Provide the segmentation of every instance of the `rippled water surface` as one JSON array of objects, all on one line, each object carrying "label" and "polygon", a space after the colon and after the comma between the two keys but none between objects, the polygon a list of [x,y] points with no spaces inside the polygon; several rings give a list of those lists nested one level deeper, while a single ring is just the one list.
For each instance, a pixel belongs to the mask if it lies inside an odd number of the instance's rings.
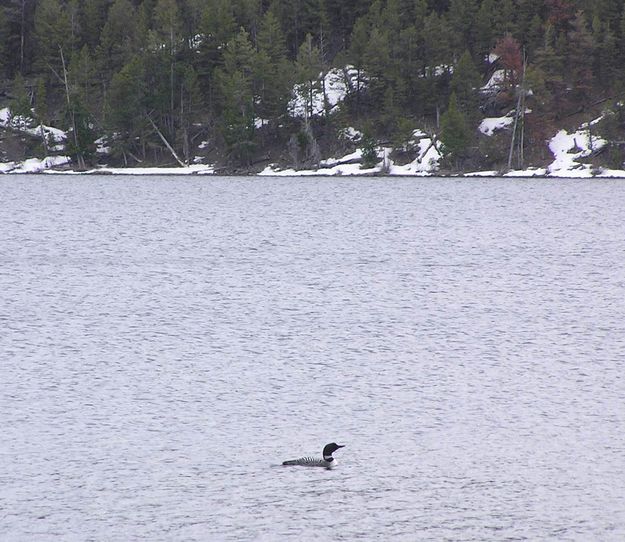
[{"label": "rippled water surface", "polygon": [[[8,177],[0,177],[0,536],[1,540],[198,541],[210,540],[625,540],[625,181],[402,179],[242,179],[232,178]],[[278,466],[283,459],[320,454],[323,445],[334,440],[347,446],[336,453],[340,465],[333,471]]]}]

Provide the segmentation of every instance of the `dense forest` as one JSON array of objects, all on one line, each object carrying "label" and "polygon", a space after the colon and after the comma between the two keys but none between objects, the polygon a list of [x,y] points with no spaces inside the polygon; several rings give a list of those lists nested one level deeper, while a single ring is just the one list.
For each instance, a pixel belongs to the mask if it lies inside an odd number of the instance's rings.
[{"label": "dense forest", "polygon": [[[3,0],[0,17],[0,97],[13,111],[68,130],[68,150],[79,167],[96,161],[94,140],[106,134],[113,158],[124,164],[177,162],[188,163],[197,153],[200,142],[214,161],[233,167],[246,167],[277,156],[297,166],[317,163],[322,155],[343,145],[340,134],[351,126],[364,133],[362,146],[383,140],[400,154],[416,128],[439,134],[451,167],[503,159],[503,151],[481,147],[474,129],[482,118],[504,114],[515,107],[521,94],[528,110],[523,135],[528,154],[539,159],[546,152],[544,142],[561,123],[610,99],[616,105],[625,83],[625,0],[315,0]],[[325,95],[326,74],[334,69],[345,76],[347,94],[338,109],[326,98],[320,112],[313,107],[316,94]],[[496,68],[503,74],[495,93],[481,90]],[[616,141],[625,116],[619,109],[609,128]],[[295,88],[305,106],[302,116],[290,111]],[[617,144],[614,159],[623,163]]]}]

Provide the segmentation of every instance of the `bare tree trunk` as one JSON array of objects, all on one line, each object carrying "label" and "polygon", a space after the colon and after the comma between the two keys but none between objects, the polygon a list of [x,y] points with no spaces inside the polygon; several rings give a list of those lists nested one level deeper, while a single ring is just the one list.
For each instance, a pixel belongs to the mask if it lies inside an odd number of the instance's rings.
[{"label": "bare tree trunk", "polygon": [[83,170],[86,169],[85,161],[80,148],[77,131],[77,127],[75,117],[75,112],[72,106],[71,101],[69,85],[65,60],[62,47],[59,45],[60,54],[62,63],[64,84],[66,93],[66,97],[68,108],[70,115],[71,124],[77,159],[79,169]]},{"label": "bare tree trunk", "polygon": [[179,157],[174,149],[167,140],[152,119],[148,114],[147,116],[148,120],[163,142],[172,155],[182,168],[186,166],[186,165]]}]

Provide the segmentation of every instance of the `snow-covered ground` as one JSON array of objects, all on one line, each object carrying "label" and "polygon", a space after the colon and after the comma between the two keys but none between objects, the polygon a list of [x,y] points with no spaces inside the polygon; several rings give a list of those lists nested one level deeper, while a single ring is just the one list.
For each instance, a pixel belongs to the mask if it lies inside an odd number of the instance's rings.
[{"label": "snow-covered ground", "polygon": [[184,167],[144,167],[122,168],[107,167],[95,168],[86,173],[100,173],[124,175],[182,175],[201,174],[210,175],[215,173],[214,166],[201,164],[195,164]]},{"label": "snow-covered ground", "polygon": [[[381,147],[377,148],[378,162],[374,168],[363,169],[360,162],[362,158],[362,150],[360,149],[341,157],[322,160],[318,169],[299,170],[291,169],[281,169],[273,164],[266,167],[259,175],[264,176],[299,176],[368,175],[377,174],[403,176],[412,175],[419,176],[435,174],[438,170],[441,157],[440,142],[434,141],[423,132],[415,129],[411,143],[417,149],[417,157],[411,162],[404,165],[396,165],[390,157],[391,147]],[[353,129],[347,129],[354,133],[360,134]]]},{"label": "snow-covered ground", "polygon": [[481,133],[487,136],[491,136],[497,131],[508,127],[512,125],[514,121],[514,117],[506,115],[508,116],[488,118],[483,119],[478,128]]},{"label": "snow-covered ground", "polygon": [[54,168],[68,165],[71,161],[70,157],[64,156],[51,156],[43,159],[35,158],[31,158],[21,162],[6,162],[0,163],[0,173],[40,173]]},{"label": "snow-covered ground", "polygon": [[[325,74],[320,74],[323,84],[314,89],[312,103],[313,115],[317,116],[321,115],[325,112],[326,102],[326,98],[329,111],[333,111],[345,98],[351,89],[355,89],[357,84],[358,71],[350,65],[342,69],[335,68],[331,69]],[[306,112],[308,105],[307,85],[297,85],[293,90],[293,98],[289,104],[289,109],[292,117],[301,118],[306,117]],[[325,87],[325,99],[323,90]],[[360,84],[363,84],[362,78]]]},{"label": "snow-covered ground", "polygon": [[10,109],[6,107],[0,110],[0,127],[7,128],[30,135],[34,137],[45,137],[48,148],[53,151],[64,151],[67,137],[66,132],[57,128],[41,124],[37,124],[35,120],[29,117],[17,116],[12,115]]}]

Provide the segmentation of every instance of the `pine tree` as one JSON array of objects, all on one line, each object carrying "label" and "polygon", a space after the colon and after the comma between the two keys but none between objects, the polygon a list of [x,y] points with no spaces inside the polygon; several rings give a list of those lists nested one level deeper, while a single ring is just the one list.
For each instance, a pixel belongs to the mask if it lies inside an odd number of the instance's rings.
[{"label": "pine tree", "polygon": [[35,65],[37,72],[52,80],[60,80],[63,69],[61,59],[61,50],[67,58],[70,58],[73,47],[70,20],[67,13],[63,8],[59,0],[40,0],[35,15],[36,60]]},{"label": "pine tree", "polygon": [[458,109],[467,115],[468,118],[475,118],[479,112],[478,107],[478,92],[480,85],[480,76],[473,62],[468,49],[461,57],[454,71],[451,83],[451,92],[456,95]]},{"label": "pine tree", "polygon": [[8,22],[4,8],[0,8],[0,77],[5,74],[8,67],[7,64],[8,64],[6,56],[8,49],[9,27]]},{"label": "pine tree", "polygon": [[483,0],[480,7],[477,15],[475,24],[476,34],[476,40],[475,51],[480,58],[486,58],[491,51],[495,44],[495,29],[494,24],[495,4],[495,0]]},{"label": "pine tree", "polygon": [[227,45],[224,55],[224,66],[218,70],[217,77],[220,92],[221,106],[221,131],[230,156],[233,160],[240,163],[249,164],[255,147],[254,132],[254,121],[255,117],[253,84],[254,68],[256,60],[256,54],[249,39],[248,34],[242,27],[239,32]]},{"label": "pine tree", "polygon": [[81,43],[88,46],[93,53],[100,41],[100,35],[107,18],[108,0],[91,0],[81,4],[81,9],[79,13],[81,34]]},{"label": "pine tree", "polygon": [[546,91],[545,96],[546,110],[553,112],[557,117],[563,110],[566,87],[564,76],[565,59],[557,46],[554,27],[549,25],[546,29],[543,46],[536,51],[536,67],[543,74],[545,87]]},{"label": "pine tree", "polygon": [[154,12],[154,22],[153,37],[155,50],[160,53],[159,58],[167,66],[169,87],[168,89],[169,101],[168,115],[166,119],[166,124],[170,136],[175,137],[176,75],[176,57],[182,45],[181,35],[182,33],[182,24],[177,4],[175,0],[158,0]]},{"label": "pine tree", "polygon": [[568,48],[568,72],[575,99],[583,105],[588,102],[591,94],[593,83],[593,61],[596,45],[592,35],[587,26],[586,19],[582,11],[578,11],[572,25],[572,29],[569,35]]},{"label": "pine tree", "polygon": [[312,35],[308,34],[301,46],[298,53],[296,64],[297,81],[300,83],[298,92],[304,99],[306,103],[306,116],[309,120],[314,114],[315,95],[321,91],[321,83],[320,78],[323,66],[319,49],[314,45]]},{"label": "pine tree", "polygon": [[594,45],[594,70],[598,77],[601,83],[603,88],[610,88],[619,78],[623,78],[621,67],[621,60],[623,56],[620,52],[615,34],[609,26],[604,26],[596,16],[593,20],[592,42]]},{"label": "pine tree", "polygon": [[465,157],[469,147],[471,139],[471,135],[466,116],[459,110],[456,96],[452,93],[450,97],[448,108],[441,118],[441,131],[440,138],[443,145],[443,149],[446,156],[455,162],[457,168],[464,157]]},{"label": "pine tree", "polygon": [[200,79],[210,80],[216,68],[223,64],[223,54],[229,41],[236,34],[236,23],[229,0],[208,0],[203,10],[200,25],[200,32],[201,40],[198,52],[198,59],[196,63]]},{"label": "pine tree", "polygon": [[285,38],[278,21],[272,11],[268,11],[263,18],[259,29],[257,42],[258,46],[258,54],[256,66],[256,79],[258,83],[258,113],[261,118],[268,119],[275,127],[281,117],[286,114],[292,84],[290,72],[292,68],[286,56],[286,49]]},{"label": "pine tree", "polygon": [[517,8],[512,0],[496,0],[496,5],[493,14],[493,27],[495,30],[496,37],[500,37],[506,34],[510,34],[514,36],[518,34],[518,29],[515,23],[516,23]]},{"label": "pine tree", "polygon": [[[146,104],[149,91],[145,82],[146,78],[145,66],[142,58],[134,57],[118,72],[112,78],[110,88],[108,126],[111,131],[117,133],[114,150],[124,157],[124,161],[127,162],[126,153],[136,151],[137,146],[136,139],[141,137],[146,127],[146,116],[148,112]],[[145,158],[145,147],[141,144],[142,154]]]},{"label": "pine tree", "polygon": [[366,15],[370,2],[367,0],[345,0],[338,2],[335,0],[324,0],[324,9],[329,25],[329,31],[333,45],[333,49],[339,50],[349,48],[351,44],[350,39],[353,35],[353,30],[357,20]]},{"label": "pine tree", "polygon": [[368,79],[368,92],[373,103],[379,103],[384,97],[389,84],[388,79],[388,68],[391,61],[389,41],[385,32],[378,27],[374,27],[370,35],[364,57],[365,69]]},{"label": "pine tree", "polygon": [[356,113],[360,114],[361,94],[363,87],[364,72],[366,64],[366,57],[369,40],[370,29],[367,17],[363,16],[358,19],[355,23],[350,38],[351,45],[349,52],[350,59],[357,71],[356,86],[355,90],[356,100]]},{"label": "pine tree", "polygon": [[478,17],[478,6],[476,0],[451,0],[451,4],[449,10],[448,18],[454,40],[453,47],[455,51],[459,51],[465,48],[469,50],[472,54],[476,54],[477,38],[477,29],[476,25]]},{"label": "pine tree", "polygon": [[135,25],[129,24],[128,20],[134,20],[136,16],[135,9],[129,0],[115,0],[109,10],[106,22],[102,30],[97,53],[98,62],[102,71],[106,74],[107,79],[131,62],[139,50],[139,36]]},{"label": "pine tree", "polygon": [[68,67],[68,76],[71,83],[73,95],[78,98],[84,109],[88,110],[97,107],[93,100],[96,95],[96,68],[95,63],[87,45],[84,45],[80,51],[73,56]]},{"label": "pine tree", "polygon": [[33,20],[36,3],[31,0],[3,0],[3,8],[7,23],[8,33],[6,45],[6,49],[5,66],[10,75],[17,73],[25,74],[30,67],[30,62],[32,50],[32,38]]}]

